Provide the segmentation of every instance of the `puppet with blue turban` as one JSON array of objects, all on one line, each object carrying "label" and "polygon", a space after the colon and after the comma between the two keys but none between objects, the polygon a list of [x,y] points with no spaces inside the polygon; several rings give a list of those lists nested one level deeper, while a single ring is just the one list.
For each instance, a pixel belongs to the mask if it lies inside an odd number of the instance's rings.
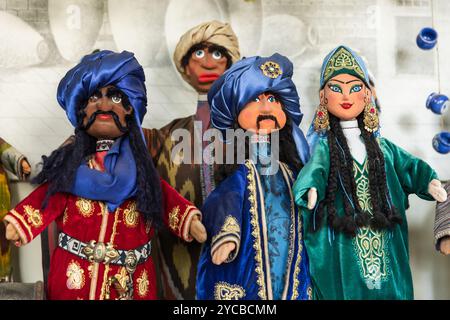
[{"label": "puppet with blue turban", "polygon": [[408,196],[413,193],[423,199],[442,201],[448,197],[435,172],[425,161],[415,157],[388,140],[377,134],[379,123],[377,110],[373,103],[373,92],[364,62],[353,50],[345,46],[339,46],[331,51],[324,59],[320,79],[320,103],[314,122],[314,128],[319,135],[310,160],[301,171],[293,187],[296,203],[301,207],[304,214],[304,238],[310,261],[310,272],[314,287],[315,299],[413,299],[413,289],[408,250],[408,231],[405,212],[409,205]]},{"label": "puppet with blue turban", "polygon": [[[198,267],[197,280],[197,299],[273,299],[309,299],[312,294],[307,254],[304,248],[302,237],[302,218],[294,202],[291,187],[296,176],[309,157],[309,149],[304,136],[298,126],[302,118],[297,90],[292,80],[293,64],[286,58],[278,53],[268,57],[250,57],[237,62],[214,83],[208,94],[211,110],[211,124],[221,132],[222,139],[227,142],[227,163],[219,173],[221,182],[206,200],[202,208],[208,240],[202,251]],[[237,147],[233,146],[237,137]]]},{"label": "puppet with blue turban", "polygon": [[152,240],[154,229],[164,223],[176,236],[191,242],[193,237],[203,242],[206,235],[203,226],[199,220],[200,214],[197,208],[181,196],[158,176],[143,139],[141,123],[146,111],[147,102],[144,71],[131,52],[116,53],[106,50],[88,55],[65,75],[58,86],[57,99],[75,130],[75,137],[43,159],[43,169],[33,181],[41,185],[6,215],[5,219],[8,223],[6,234],[8,239],[16,241],[17,246],[23,245],[31,241],[55,220],[59,229],[58,244],[52,255],[47,288],[47,298],[55,299],[151,299],[156,297],[155,271],[151,255]]}]

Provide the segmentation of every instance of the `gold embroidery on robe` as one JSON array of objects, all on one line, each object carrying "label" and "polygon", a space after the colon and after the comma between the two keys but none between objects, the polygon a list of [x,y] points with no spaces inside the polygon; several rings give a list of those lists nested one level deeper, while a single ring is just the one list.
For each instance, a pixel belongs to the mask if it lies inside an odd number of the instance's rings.
[{"label": "gold embroidery on robe", "polygon": [[83,288],[85,284],[85,280],[84,271],[81,267],[79,263],[73,260],[69,263],[66,273],[67,278],[68,277],[66,284],[68,289],[75,290]]},{"label": "gold embroidery on robe", "polygon": [[129,279],[128,272],[127,272],[125,267],[121,267],[119,273],[115,274],[115,276],[114,276],[118,281],[122,288],[127,288],[127,283]]},{"label": "gold embroidery on robe", "polygon": [[145,297],[147,294],[149,290],[149,284],[148,275],[146,270],[144,270],[141,275],[137,280],[138,294],[141,297]]},{"label": "gold embroidery on robe", "polygon": [[212,238],[212,243],[213,243],[219,238],[227,234],[231,234],[235,235],[240,238],[240,227],[236,218],[230,215],[226,217],[224,224],[221,229],[219,233]]},{"label": "gold embroidery on robe", "polygon": [[215,287],[214,292],[215,300],[238,300],[244,297],[245,297],[245,289],[242,287],[238,285],[234,285],[224,282],[219,282],[214,285],[216,286]]},{"label": "gold embroidery on robe", "polygon": [[76,205],[78,209],[82,216],[86,218],[89,217],[93,214],[94,210],[94,206],[90,200],[82,198],[78,198],[77,202],[76,200]]},{"label": "gold embroidery on robe", "polygon": [[25,213],[27,217],[27,221],[32,224],[35,228],[37,228],[43,225],[43,221],[42,216],[39,211],[38,209],[34,209],[32,206],[26,205],[25,204],[24,209]]},{"label": "gold embroidery on robe", "polygon": [[136,201],[135,203],[134,201],[129,203],[127,207],[123,212],[123,219],[127,227],[133,228],[137,226],[138,222],[139,213],[136,209]]},{"label": "gold embroidery on robe", "polygon": [[67,208],[66,208],[63,215],[63,225],[67,225],[66,224],[68,220],[68,212]]},{"label": "gold embroidery on robe", "polygon": [[175,206],[171,211],[169,214],[169,227],[175,231],[179,229],[179,219],[178,217],[180,210],[179,206]]},{"label": "gold embroidery on robe", "polygon": [[262,256],[262,251],[261,244],[259,240],[260,236],[260,231],[258,219],[258,214],[256,192],[255,170],[251,162],[247,160],[245,164],[248,170],[247,180],[248,182],[249,197],[248,199],[251,205],[249,210],[251,214],[252,235],[254,240],[253,243],[253,247],[255,250],[255,256],[256,266],[255,271],[257,274],[257,283],[259,287],[258,294],[259,297],[264,300],[266,299],[266,290],[264,276]]}]

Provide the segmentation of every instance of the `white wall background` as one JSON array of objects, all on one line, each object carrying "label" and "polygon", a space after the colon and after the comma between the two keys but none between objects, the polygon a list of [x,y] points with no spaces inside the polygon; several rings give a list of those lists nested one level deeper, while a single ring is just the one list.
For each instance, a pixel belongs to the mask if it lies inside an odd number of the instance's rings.
[{"label": "white wall background", "polygon": [[[445,0],[298,0],[100,0],[0,0],[0,136],[28,156],[34,166],[43,154],[48,154],[65,140],[73,130],[56,100],[56,90],[59,80],[83,55],[95,49],[127,50],[135,52],[146,73],[150,108],[144,120],[144,127],[160,127],[174,118],[192,114],[195,110],[196,93],[184,84],[172,64],[171,56],[180,35],[189,28],[199,23],[213,18],[230,22],[238,35],[243,56],[268,55],[277,52],[288,56],[294,63],[294,80],[300,93],[302,109],[305,115],[301,127],[307,130],[318,102],[319,70],[323,58],[336,45],[345,44],[357,49],[365,56],[376,79],[377,91],[382,107],[381,123],[383,135],[415,155],[429,162],[437,171],[441,179],[450,179],[450,155],[440,155],[432,149],[431,138],[442,129],[450,130],[450,112],[444,117],[438,117],[424,107],[428,93],[439,90],[450,95],[450,40],[450,1]],[[412,195],[409,212],[411,262],[417,299],[450,299],[450,260],[434,251],[432,230],[434,215],[434,203],[420,200]],[[16,277],[27,283],[41,278],[39,239],[28,246],[15,251],[17,260]],[[421,27],[433,25],[439,33],[439,61],[436,50],[422,52],[415,44],[416,36]],[[29,184],[13,183],[14,201],[24,198],[32,189]],[[441,83],[437,82],[439,69]]]}]

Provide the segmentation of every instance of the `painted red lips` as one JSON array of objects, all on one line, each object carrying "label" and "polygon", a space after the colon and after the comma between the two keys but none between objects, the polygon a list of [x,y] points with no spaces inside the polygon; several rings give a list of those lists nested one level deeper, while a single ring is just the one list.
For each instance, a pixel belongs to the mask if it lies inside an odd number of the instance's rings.
[{"label": "painted red lips", "polygon": [[350,109],[351,108],[353,104],[349,103],[343,103],[342,102],[341,107],[345,109]]},{"label": "painted red lips", "polygon": [[215,73],[208,73],[206,74],[200,74],[199,78],[198,76],[198,81],[201,83],[205,83],[212,82],[218,79],[220,75]]}]

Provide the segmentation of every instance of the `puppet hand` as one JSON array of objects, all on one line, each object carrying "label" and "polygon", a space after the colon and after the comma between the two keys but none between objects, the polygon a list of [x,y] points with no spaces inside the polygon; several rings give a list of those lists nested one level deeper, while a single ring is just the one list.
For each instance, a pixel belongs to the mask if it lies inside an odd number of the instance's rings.
[{"label": "puppet hand", "polygon": [[443,237],[440,241],[439,247],[440,251],[443,255],[450,255],[450,236]]},{"label": "puppet hand", "polygon": [[7,240],[15,241],[19,241],[20,239],[19,234],[16,229],[13,225],[13,224],[10,223],[6,225],[6,229],[5,236]]},{"label": "puppet hand", "polygon": [[314,208],[316,204],[317,200],[317,189],[313,187],[308,191],[308,202],[307,206],[310,210]]},{"label": "puppet hand", "polygon": [[217,265],[219,265],[223,263],[228,257],[231,252],[236,248],[236,244],[233,242],[225,242],[224,244],[220,245],[218,249],[214,252],[212,259],[212,262]]},{"label": "puppet hand", "polygon": [[439,202],[443,202],[447,200],[447,194],[446,190],[442,187],[442,185],[440,181],[436,179],[434,179],[429,183],[428,190],[429,194],[437,201]]},{"label": "puppet hand", "polygon": [[206,230],[204,226],[199,219],[199,215],[195,215],[192,219],[190,226],[190,234],[194,239],[200,243],[201,243],[205,242],[207,237]]},{"label": "puppet hand", "polygon": [[26,159],[22,159],[21,164],[22,172],[24,177],[26,177],[30,175],[31,171],[31,167],[29,163]]}]

